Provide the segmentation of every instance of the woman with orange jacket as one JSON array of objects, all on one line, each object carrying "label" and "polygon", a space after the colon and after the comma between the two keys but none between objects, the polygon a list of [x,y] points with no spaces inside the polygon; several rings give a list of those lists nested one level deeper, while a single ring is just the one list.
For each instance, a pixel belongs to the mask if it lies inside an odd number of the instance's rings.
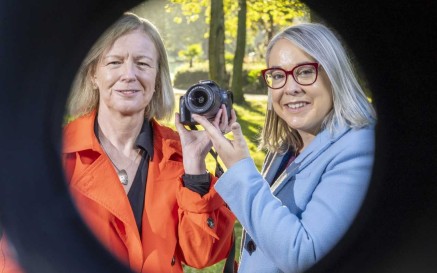
[{"label": "woman with orange jacket", "polygon": [[[184,264],[197,268],[207,267],[227,257],[231,247],[234,217],[213,187],[217,179],[207,172],[205,158],[212,144],[204,131],[188,131],[177,121],[179,133],[158,123],[157,119],[167,118],[173,112],[174,100],[165,48],[158,32],[151,23],[131,13],[124,15],[102,35],[87,55],[75,80],[68,104],[69,114],[74,120],[65,126],[63,156],[66,176],[75,202],[84,219],[99,240],[118,258],[134,271],[147,273],[182,272]],[[223,106],[213,122],[224,131],[229,131],[228,126],[237,118],[232,111],[230,121]]]},{"label": "woman with orange jacket", "polygon": [[[74,85],[69,103],[70,114],[78,118],[66,126],[64,133],[64,154],[66,174],[75,200],[86,221],[104,245],[136,272],[182,272],[182,263],[198,268],[213,264],[225,258],[230,250],[234,218],[212,186],[216,179],[206,171],[205,157],[212,145],[204,132],[180,130],[180,137],[172,130],[159,124],[156,120],[167,117],[174,110],[174,100],[165,49],[158,31],[147,21],[132,14],[125,14],[99,39],[86,58]],[[225,113],[222,119],[214,121],[225,131],[229,125]]]}]

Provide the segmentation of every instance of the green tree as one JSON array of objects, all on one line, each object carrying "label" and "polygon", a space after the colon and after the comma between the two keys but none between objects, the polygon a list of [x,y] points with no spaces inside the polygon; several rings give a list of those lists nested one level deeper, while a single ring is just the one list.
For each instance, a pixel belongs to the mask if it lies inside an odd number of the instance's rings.
[{"label": "green tree", "polygon": [[250,28],[248,30],[254,40],[248,42],[255,46],[253,48],[258,55],[259,59],[264,60],[265,48],[268,43],[276,32],[285,27],[292,25],[296,19],[300,19],[304,21],[309,21],[309,8],[303,4],[300,0],[247,0],[248,4],[248,19]]},{"label": "green tree", "polygon": [[241,104],[245,103],[242,86],[243,78],[243,62],[245,54],[246,40],[246,21],[247,7],[246,0],[238,0],[239,7],[238,12],[238,22],[237,33],[236,46],[234,58],[233,63],[233,72],[231,78],[231,89],[234,95],[234,102]]},{"label": "green tree", "polygon": [[180,50],[178,53],[179,57],[181,57],[188,60],[189,62],[189,67],[192,68],[193,66],[193,60],[199,56],[202,55],[202,49],[200,44],[192,44],[191,46],[190,44],[186,50]]},{"label": "green tree", "polygon": [[[239,1],[229,0],[171,0],[171,4],[167,5],[168,9],[176,5],[180,6],[182,11],[181,16],[185,17],[186,22],[194,22],[203,17],[211,29],[203,36],[208,39],[208,57],[211,75],[211,78],[224,87],[230,85],[236,99],[238,103],[242,102],[244,98],[238,84],[242,85],[243,69],[245,57],[250,54],[250,60],[257,62],[263,63],[266,45],[277,31],[298,21],[310,21],[310,11],[300,0],[244,0]],[[231,77],[232,83],[222,83],[222,79],[225,79],[226,72],[225,61],[221,54],[233,55],[233,68]],[[221,13],[224,9],[224,38],[220,37],[222,31],[215,26],[217,19],[222,17]],[[175,22],[179,22],[183,21],[183,17],[175,17]],[[243,36],[245,37],[244,48],[242,48],[242,44]],[[246,20],[240,19],[245,13]],[[246,11],[244,14],[244,9],[243,5],[245,3]],[[222,47],[222,41],[224,39],[224,50]],[[216,8],[216,4],[222,4]],[[219,19],[220,26],[222,19]]]},{"label": "green tree", "polygon": [[209,44],[208,48],[209,70],[210,79],[214,81],[218,84],[223,88],[227,88],[228,84],[226,78],[225,55],[225,40],[224,17],[223,0],[211,0],[210,19]]}]

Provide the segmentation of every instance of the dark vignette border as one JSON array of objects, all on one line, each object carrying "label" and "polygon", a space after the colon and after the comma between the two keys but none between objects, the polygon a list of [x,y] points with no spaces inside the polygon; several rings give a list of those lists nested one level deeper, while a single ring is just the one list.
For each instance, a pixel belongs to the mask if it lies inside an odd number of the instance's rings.
[{"label": "dark vignette border", "polygon": [[[435,2],[430,0],[411,1],[407,3],[391,1],[350,1],[336,0],[324,1],[310,0],[305,2],[338,31],[356,55],[369,82],[379,116],[376,139],[377,143],[376,163],[367,199],[356,221],[348,233],[335,249],[310,271],[315,272],[434,272],[437,265],[435,253],[437,223],[436,154],[437,154],[435,130],[437,123],[435,82],[436,44]],[[1,0],[0,5],[0,129],[0,150],[2,154],[0,173],[0,220],[19,253],[22,264],[28,272],[129,272],[100,246],[82,222],[68,196],[60,163],[61,127],[65,102],[72,79],[87,50],[100,33],[124,11],[140,3],[141,1],[92,0],[62,1],[47,0],[33,1],[15,1]]]}]

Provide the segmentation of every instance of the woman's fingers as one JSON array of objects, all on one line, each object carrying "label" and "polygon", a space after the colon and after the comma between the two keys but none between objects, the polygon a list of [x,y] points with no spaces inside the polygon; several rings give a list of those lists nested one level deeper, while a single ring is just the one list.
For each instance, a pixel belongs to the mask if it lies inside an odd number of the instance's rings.
[{"label": "woman's fingers", "polygon": [[180,122],[180,117],[179,113],[175,113],[175,124],[176,128],[179,133],[180,134],[184,133],[186,129]]},{"label": "woman's fingers", "polygon": [[225,105],[223,103],[221,106],[222,113],[221,111],[220,129],[223,134],[227,133],[229,132],[228,128],[229,122],[228,124],[229,120],[227,110]]},{"label": "woman's fingers", "polygon": [[212,124],[215,125],[213,126],[220,129],[220,131],[223,131],[223,127],[222,123],[223,117],[223,109],[219,109],[213,121],[212,120]]},{"label": "woman's fingers", "polygon": [[236,113],[234,109],[231,109],[231,117],[229,121],[229,124],[231,125],[238,120],[237,119]]},{"label": "woman's fingers", "polygon": [[219,124],[215,124],[215,125],[203,116],[196,114],[192,114],[192,118],[203,127],[208,134],[211,138],[213,140],[217,138],[222,136],[222,134],[218,125]]},{"label": "woman's fingers", "polygon": [[244,158],[251,157],[244,137],[242,132],[241,127],[237,122],[232,123],[230,127],[234,135],[234,140],[229,140],[225,137],[224,137],[220,131],[220,128],[218,128],[206,119],[205,117],[194,114],[192,116],[194,120],[200,124],[205,130],[209,136],[212,142],[214,147],[225,165],[229,168],[234,164],[240,160]]}]

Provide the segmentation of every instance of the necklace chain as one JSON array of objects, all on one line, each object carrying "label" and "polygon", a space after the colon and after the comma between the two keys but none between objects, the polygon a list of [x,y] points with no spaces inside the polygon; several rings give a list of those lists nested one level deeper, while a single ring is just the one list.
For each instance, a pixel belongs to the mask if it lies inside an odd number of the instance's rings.
[{"label": "necklace chain", "polygon": [[129,180],[128,179],[128,175],[126,170],[130,168],[137,159],[140,153],[140,150],[136,148],[137,154],[135,158],[126,168],[120,169],[118,168],[112,159],[110,155],[105,148],[100,136],[100,128],[98,134],[98,139],[101,146],[104,151],[107,155],[112,164],[115,168],[117,170],[117,174],[121,183],[124,185],[128,185]]}]

